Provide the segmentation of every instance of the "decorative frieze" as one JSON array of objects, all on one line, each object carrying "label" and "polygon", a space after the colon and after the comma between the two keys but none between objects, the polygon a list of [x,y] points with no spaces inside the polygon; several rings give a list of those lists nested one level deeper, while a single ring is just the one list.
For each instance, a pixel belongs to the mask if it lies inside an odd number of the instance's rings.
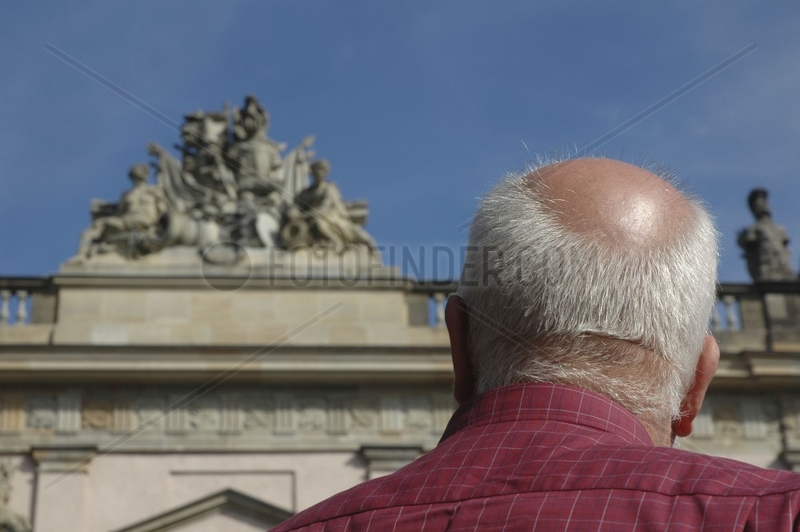
[{"label": "decorative frieze", "polygon": [[169,405],[166,414],[166,433],[176,435],[182,435],[186,433],[189,427],[186,406],[186,394],[171,394],[169,397]]},{"label": "decorative frieze", "polygon": [[285,394],[280,394],[276,396],[274,435],[288,435],[293,434],[296,430],[296,413],[293,398]]},{"label": "decorative frieze", "polygon": [[451,394],[437,394],[433,396],[433,423],[432,432],[435,434],[440,434],[444,432],[456,407],[455,402]]},{"label": "decorative frieze", "polygon": [[768,429],[763,404],[755,399],[742,399],[740,403],[741,407],[743,434],[744,438],[750,440],[762,440],[766,438],[768,433]]},{"label": "decorative frieze", "polygon": [[133,406],[133,402],[130,398],[124,397],[117,397],[114,402],[110,431],[117,434],[127,433],[137,427],[135,423],[135,414]]},{"label": "decorative frieze", "polygon": [[[14,446],[95,442],[98,448],[116,442],[122,434],[129,435],[122,445],[127,449],[195,448],[201,450],[219,448],[232,449],[318,449],[355,448],[369,442],[403,445],[416,441],[424,448],[435,446],[456,407],[448,389],[420,390],[365,388],[354,389],[266,387],[254,386],[215,389],[193,398],[191,387],[103,387],[60,389],[51,393],[36,390],[8,389],[0,394],[0,436],[5,435],[4,444]],[[800,451],[800,394],[780,397],[765,395],[736,396],[728,394],[711,394],[693,423],[694,431],[688,442],[740,450],[747,445],[785,445],[785,451]]]},{"label": "decorative frieze", "polygon": [[2,396],[2,412],[0,415],[0,436],[5,435],[18,435],[25,425],[25,397],[19,394],[9,394]]},{"label": "decorative frieze", "polygon": [[335,436],[347,434],[348,430],[348,417],[345,399],[342,397],[334,397],[329,400],[328,418],[327,429],[328,434]]},{"label": "decorative frieze", "polygon": [[711,440],[730,445],[740,442],[752,441],[757,442],[768,439],[775,439],[779,437],[780,427],[776,398],[768,396],[757,395],[741,397],[724,394],[708,396],[694,421],[691,439],[698,440]]},{"label": "decorative frieze", "polygon": [[446,391],[405,393],[401,390],[384,391],[377,389],[344,390],[326,389],[265,389],[257,386],[215,390],[193,398],[191,388],[172,387],[165,390],[152,387],[111,388],[102,387],[62,389],[56,393],[10,392],[0,395],[0,434],[17,433],[20,445],[29,440],[34,444],[55,442],[69,446],[74,441],[97,443],[97,447],[116,442],[122,434],[128,435],[122,444],[127,448],[160,448],[195,446],[204,449],[213,448],[218,438],[224,448],[348,448],[372,441],[393,442],[419,441],[421,446],[430,447],[437,441],[455,406]]},{"label": "decorative frieze", "polygon": [[708,439],[713,438],[715,431],[713,416],[707,401],[705,402],[693,423],[693,428],[692,437],[698,439]]},{"label": "decorative frieze", "polygon": [[27,397],[26,407],[26,428],[31,429],[48,429],[52,430],[56,424],[56,415],[58,403],[56,395],[32,395]]},{"label": "decorative frieze", "polygon": [[244,412],[242,408],[243,401],[241,396],[237,394],[231,394],[225,393],[221,398],[222,407],[220,433],[226,435],[236,435],[240,433],[244,424]]},{"label": "decorative frieze", "polygon": [[796,395],[783,395],[780,399],[782,428],[784,433],[784,450],[782,457],[793,471],[800,471],[800,396]]},{"label": "decorative frieze", "polygon": [[164,394],[145,393],[135,398],[134,405],[135,425],[137,432],[150,433],[160,433],[165,431],[167,420],[170,410],[168,401]]},{"label": "decorative frieze", "polygon": [[403,429],[408,429],[417,430],[421,432],[428,432],[433,425],[432,405],[431,398],[424,396],[412,396],[404,399],[403,404],[406,415],[403,425]]},{"label": "decorative frieze", "polygon": [[356,398],[347,402],[347,406],[348,416],[351,421],[351,430],[355,433],[371,433],[377,431],[378,420],[380,409],[380,402],[378,397],[372,399],[364,398]]},{"label": "decorative frieze", "polygon": [[400,397],[396,395],[390,395],[382,398],[381,402],[380,423],[380,432],[383,434],[397,434],[401,432],[403,428],[402,419],[402,410],[403,406]]},{"label": "decorative frieze", "polygon": [[88,429],[111,430],[113,426],[113,416],[114,414],[112,402],[106,399],[91,398],[83,402],[81,414],[81,424],[83,429]]},{"label": "decorative frieze", "polygon": [[55,429],[57,434],[68,435],[75,435],[81,428],[81,395],[76,391],[63,393],[58,395],[57,400],[57,407],[56,424]]},{"label": "decorative frieze", "polygon": [[187,401],[179,408],[185,411],[185,422],[190,430],[197,431],[204,431],[219,430],[221,427],[220,423],[221,419],[221,411],[218,397],[204,396],[195,400]]},{"label": "decorative frieze", "polygon": [[265,397],[265,394],[247,394],[239,397],[241,397],[242,403],[238,406],[232,404],[230,408],[241,408],[243,416],[243,429],[247,431],[272,431],[275,424],[274,418],[276,409],[274,398],[269,397]]},{"label": "decorative frieze", "polygon": [[326,428],[328,407],[326,399],[319,397],[312,397],[298,401],[298,420],[297,425],[299,431],[307,433],[310,432],[324,432]]}]

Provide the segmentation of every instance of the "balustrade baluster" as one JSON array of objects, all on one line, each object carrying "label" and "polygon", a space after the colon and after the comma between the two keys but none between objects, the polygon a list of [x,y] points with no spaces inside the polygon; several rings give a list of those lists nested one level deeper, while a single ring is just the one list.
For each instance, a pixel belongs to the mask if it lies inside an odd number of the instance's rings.
[{"label": "balustrade baluster", "polygon": [[721,330],[721,319],[718,310],[717,305],[715,304],[712,311],[711,323],[712,331],[717,331]]},{"label": "balustrade baluster", "polygon": [[735,296],[724,296],[723,299],[725,307],[726,313],[726,326],[729,331],[735,331],[739,329],[738,325],[738,321],[736,315],[735,306],[736,300]]},{"label": "balustrade baluster", "polygon": [[8,323],[10,315],[9,308],[9,304],[11,296],[11,292],[8,290],[0,290],[0,324]]},{"label": "balustrade baluster", "polygon": [[16,323],[20,325],[27,324],[28,319],[28,315],[27,302],[29,294],[27,290],[20,290],[16,293],[17,297],[18,303],[16,311]]},{"label": "balustrade baluster", "polygon": [[435,327],[444,327],[445,323],[445,318],[444,320],[445,313],[444,306],[444,302],[446,298],[446,294],[442,293],[436,293],[433,295],[436,305]]}]

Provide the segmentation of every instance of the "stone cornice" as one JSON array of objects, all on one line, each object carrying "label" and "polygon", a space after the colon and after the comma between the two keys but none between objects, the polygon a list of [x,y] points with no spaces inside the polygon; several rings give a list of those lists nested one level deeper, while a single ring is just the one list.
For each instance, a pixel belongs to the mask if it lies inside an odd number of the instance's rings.
[{"label": "stone cornice", "polygon": [[[0,383],[67,383],[71,382],[104,383],[200,383],[225,375],[231,382],[292,383],[302,384],[324,382],[335,384],[385,383],[402,385],[426,383],[446,384],[452,382],[452,367],[448,348],[444,345],[436,347],[410,347],[404,346],[382,347],[354,346],[300,347],[291,346],[255,348],[247,346],[186,346],[178,347],[156,346],[4,346],[0,352]],[[724,354],[710,388],[718,390],[735,389],[753,391],[795,390],[800,379],[800,353],[746,352],[738,355]]]},{"label": "stone cornice", "polygon": [[0,383],[67,383],[71,382],[114,383],[200,383],[222,377],[231,382],[288,383],[304,384],[324,382],[334,384],[383,383],[406,384],[433,383],[448,384],[452,379],[452,368],[449,353],[358,351],[348,353],[338,352],[297,352],[239,349],[226,353],[219,351],[208,353],[183,349],[177,352],[163,349],[132,353],[92,349],[81,352],[4,353],[0,354]]},{"label": "stone cornice", "polygon": [[198,289],[205,290],[217,290],[227,288],[241,290],[281,289],[300,290],[333,289],[354,290],[411,290],[417,286],[412,279],[395,275],[352,276],[317,278],[308,278],[304,274],[293,275],[289,274],[265,275],[254,274],[248,277],[236,275],[205,277],[201,275],[189,276],[159,275],[68,275],[60,274],[52,277],[52,283],[55,287],[84,288]]}]

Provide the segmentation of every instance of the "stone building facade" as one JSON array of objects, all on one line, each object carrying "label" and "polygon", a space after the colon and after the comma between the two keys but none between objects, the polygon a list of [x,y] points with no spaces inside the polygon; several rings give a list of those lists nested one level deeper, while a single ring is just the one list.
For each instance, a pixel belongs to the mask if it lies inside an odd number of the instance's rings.
[{"label": "stone building facade", "polygon": [[[245,282],[233,275],[209,279],[199,276],[61,274],[41,279],[7,278],[0,280],[4,324],[0,326],[0,449],[10,469],[8,509],[32,522],[37,531],[73,530],[83,532],[188,530],[262,530],[321,499],[371,477],[391,472],[436,445],[453,409],[447,336],[436,310],[452,287],[423,285],[382,267],[373,278],[351,282],[317,279],[300,288],[291,278],[250,276]],[[800,290],[796,284],[724,285],[714,329],[723,349],[722,362],[692,437],[680,442],[686,448],[770,467],[797,468],[800,463],[800,404],[797,329],[769,325],[768,312],[785,311]],[[223,284],[240,285],[236,290],[219,290]]]},{"label": "stone building facade", "polygon": [[[353,283],[320,279],[302,288],[289,279],[251,277],[235,291],[213,288],[203,276],[58,275],[45,279],[3,279],[3,301],[12,313],[26,308],[24,298],[32,299],[32,315],[9,319],[0,326],[0,451],[15,463],[9,508],[33,522],[37,531],[62,530],[66,521],[74,531],[171,530],[171,513],[227,491],[262,506],[257,511],[228,504],[229,509],[184,516],[175,530],[263,530],[275,521],[362,480],[392,471],[435,445],[453,409],[446,331],[428,318],[428,307],[438,288],[421,286],[383,267],[383,275]],[[217,281],[239,282],[234,276]]]}]

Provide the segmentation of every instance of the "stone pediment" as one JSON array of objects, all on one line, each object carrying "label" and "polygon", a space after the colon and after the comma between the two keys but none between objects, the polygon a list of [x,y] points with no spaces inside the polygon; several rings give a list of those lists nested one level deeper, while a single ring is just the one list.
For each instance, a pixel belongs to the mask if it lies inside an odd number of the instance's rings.
[{"label": "stone pediment", "polygon": [[226,489],[131,525],[116,530],[115,532],[162,532],[181,530],[188,532],[201,532],[219,530],[246,532],[253,530],[266,530],[291,517],[293,513],[232,489]]}]

